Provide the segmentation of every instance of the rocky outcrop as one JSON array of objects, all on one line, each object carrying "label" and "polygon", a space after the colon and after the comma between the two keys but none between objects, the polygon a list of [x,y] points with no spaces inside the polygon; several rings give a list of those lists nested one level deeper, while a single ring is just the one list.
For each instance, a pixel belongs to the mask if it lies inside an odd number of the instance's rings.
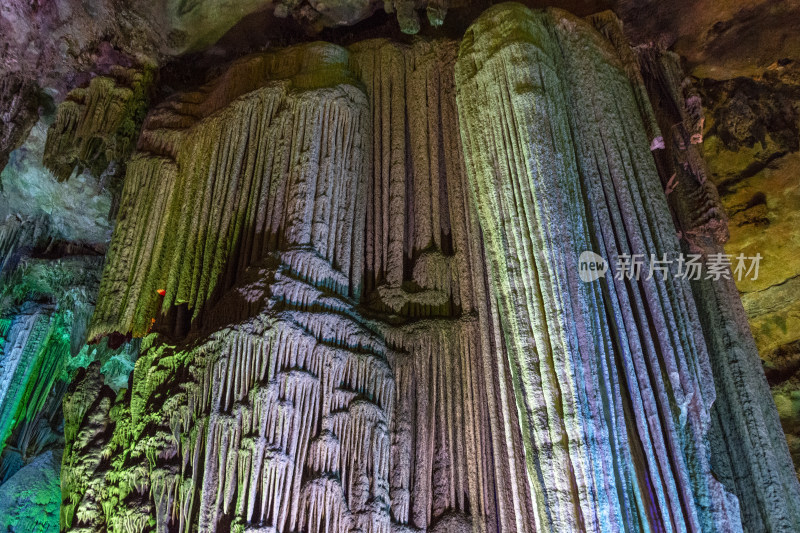
[{"label": "rocky outcrop", "polygon": [[[557,13],[532,15],[522,8],[499,28],[477,25],[460,39],[487,2],[438,0],[42,1],[6,0],[0,8],[0,503],[0,530],[54,529],[52,466],[66,443],[63,521],[78,530],[266,529],[439,531],[635,527],[679,529],[685,524],[756,531],[796,530],[796,491],[769,386],[796,465],[800,464],[800,328],[797,225],[799,11],[793,1],[554,2],[584,15],[611,7],[627,22],[602,12],[582,21]],[[758,279],[636,284],[625,280],[574,281],[582,246],[595,251],[763,255]],[[110,233],[121,209],[95,318],[87,333]],[[347,46],[315,43],[274,51],[316,36]],[[129,380],[141,336],[145,337],[138,374]],[[645,154],[649,142],[658,177]]]},{"label": "rocky outcrop", "polygon": [[[54,259],[34,257],[42,252],[41,241],[48,241],[48,232],[30,221],[20,223],[11,218],[0,227],[5,234],[3,265],[5,271],[0,278],[0,407],[0,482],[4,482],[42,453],[63,446],[61,399],[76,369],[96,359],[105,364],[116,356],[122,356],[105,368],[109,381],[116,383],[119,373],[113,366],[125,362],[125,354],[107,349],[105,343],[92,347],[84,346],[88,321],[92,313],[103,258],[94,255],[76,254]],[[126,380],[128,371],[122,370]]]},{"label": "rocky outcrop", "polygon": [[[99,228],[78,228],[67,212],[54,213],[49,217],[44,211],[49,185],[58,186],[53,176],[30,172],[30,152],[39,153],[30,145],[44,144],[44,128],[39,123],[24,148],[14,153],[11,164],[3,171],[2,209],[17,205],[20,195],[27,194],[26,215],[7,215],[0,226],[0,491],[3,495],[0,514],[0,526],[11,531],[57,531],[60,500],[60,458],[64,443],[61,400],[77,369],[98,359],[106,381],[114,387],[126,386],[136,351],[128,346],[111,350],[105,341],[93,346],[85,346],[88,321],[92,313],[102,267],[102,257],[90,244],[63,240],[96,235]],[[63,203],[80,197],[80,178],[74,178],[69,186],[59,191]],[[92,210],[91,202],[78,207],[88,219]]]},{"label": "rocky outcrop", "polygon": [[[119,0],[65,0],[55,3],[8,0],[0,14],[0,72],[21,74],[27,81],[51,93],[59,102],[70,89],[89,79],[85,73],[105,75],[110,64],[129,66],[146,58],[147,62],[161,62],[184,54],[207,50],[218,56],[220,41],[274,43],[288,26],[295,32],[294,42],[329,28],[340,28],[345,36],[351,27],[368,20],[367,25],[382,26],[383,36],[397,32],[446,35],[461,34],[469,23],[492,3],[484,0],[243,0],[232,2],[204,0],[151,0],[132,3]],[[748,3],[685,0],[650,5],[630,0],[603,0],[583,3],[563,0],[550,3],[584,16],[603,9],[613,9],[626,23],[626,34],[636,44],[653,42],[672,47],[688,58],[695,74],[718,79],[757,74],[774,61],[799,56],[800,42],[797,37],[798,6],[791,0],[754,0]]]},{"label": "rocky outcrop", "polygon": [[[90,336],[119,332],[140,336],[148,332],[159,307],[167,309],[185,308],[173,318],[174,326],[185,329],[189,322],[202,318],[205,304],[216,293],[235,282],[244,267],[270,249],[291,244],[302,250],[287,258],[300,275],[315,271],[315,265],[327,263],[333,266],[315,275],[331,290],[351,286],[352,296],[359,295],[360,282],[349,283],[361,275],[363,254],[359,242],[352,239],[353,220],[344,215],[365,207],[356,201],[363,182],[361,144],[364,138],[364,95],[355,88],[347,68],[346,51],[333,45],[313,44],[280,53],[245,58],[232,67],[227,76],[200,91],[177,97],[155,111],[149,118],[139,144],[140,152],[129,164],[119,219]],[[341,128],[342,143],[317,147],[315,139]],[[324,194],[330,204],[316,210],[313,202],[316,194]],[[308,131],[294,132],[298,121],[308,120]],[[313,227],[305,226],[313,216]]]},{"label": "rocky outcrop", "polygon": [[[283,529],[388,531],[391,527],[425,528],[478,527],[492,514],[490,479],[496,475],[480,458],[491,452],[481,353],[488,353],[488,338],[480,334],[483,284],[475,218],[468,206],[457,131],[442,126],[456,121],[453,75],[456,43],[422,43],[410,49],[384,40],[358,44],[350,51],[323,43],[245,59],[202,91],[165,104],[148,119],[140,146],[153,147],[130,166],[117,237],[141,231],[159,236],[177,234],[170,224],[200,227],[230,211],[231,244],[219,247],[225,270],[200,259],[181,284],[207,278],[211,287],[189,302],[178,299],[166,283],[162,302],[157,289],[140,292],[139,300],[155,298],[152,329],[170,334],[148,337],[130,397],[122,399],[112,422],[79,439],[66,455],[64,526],[139,530],[153,517],[157,527],[250,528],[257,524]],[[197,187],[197,209],[180,209],[147,227],[128,213],[142,202],[134,180],[162,178],[150,185],[155,199],[177,187],[148,168],[171,169],[182,189]],[[159,272],[138,274],[143,263],[169,271],[166,263],[122,260],[113,244],[101,297],[110,303],[131,274],[153,277]],[[194,166],[206,142],[219,143],[220,129],[239,128],[219,154],[242,154],[239,165],[225,156]],[[117,306],[111,319],[97,313],[92,334],[137,328]],[[67,422],[90,432],[85,420],[105,420],[110,394],[73,404],[98,406],[97,419],[78,410]],[[111,465],[89,461],[93,439],[104,439],[102,455],[118,457]],[[248,194],[235,194],[203,184],[209,175],[229,187],[240,179]],[[240,202],[202,215],[202,206],[214,206],[220,194]],[[161,392],[177,387],[186,392],[172,397],[169,410],[160,408]],[[186,123],[188,105],[207,111],[209,117]],[[242,132],[242,116],[265,119]],[[429,103],[407,108],[407,94]],[[116,494],[111,504],[103,504],[97,494]],[[211,382],[225,385],[207,397]],[[432,139],[439,151],[420,150]],[[189,335],[176,345],[166,339]],[[149,502],[150,490],[163,495]],[[503,413],[493,400],[495,417]],[[195,224],[181,217],[200,217]]]}]

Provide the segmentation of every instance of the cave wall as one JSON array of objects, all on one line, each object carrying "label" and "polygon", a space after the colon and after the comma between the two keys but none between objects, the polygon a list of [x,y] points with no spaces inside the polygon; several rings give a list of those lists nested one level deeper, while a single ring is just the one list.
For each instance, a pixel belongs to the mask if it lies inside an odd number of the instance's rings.
[{"label": "cave wall", "polygon": [[[88,322],[94,310],[106,246],[113,224],[109,218],[114,196],[109,190],[109,173],[94,175],[75,159],[71,147],[63,156],[75,164],[67,182],[59,182],[43,163],[58,111],[37,93],[33,111],[41,116],[34,115],[26,138],[3,144],[4,148],[20,144],[10,155],[1,175],[0,211],[0,384],[0,489],[2,502],[0,529],[14,531],[57,531],[61,498],[60,467],[64,441],[62,399],[77,370],[97,360],[102,367],[106,382],[115,389],[127,386],[138,342],[110,348],[105,340],[95,345],[85,345]],[[105,146],[98,145],[99,136],[84,139],[94,147],[89,151],[107,162]],[[17,102],[26,97],[24,87],[19,87]],[[22,109],[14,105],[8,110],[10,114]],[[9,120],[4,126],[17,124]]]},{"label": "cave wall", "polygon": [[[143,527],[154,514],[157,527],[237,527],[263,522],[282,530],[352,529],[387,530],[392,523],[447,528],[481,527],[493,511],[490,479],[508,472],[480,459],[491,453],[482,354],[489,352],[477,315],[483,284],[475,215],[470,209],[457,130],[443,126],[457,121],[452,77],[456,42],[420,43],[411,48],[384,41],[369,41],[347,49],[321,43],[245,58],[209,86],[166,103],[146,120],[139,153],[129,166],[117,230],[90,334],[158,331],[189,339],[172,348],[155,336],[134,376],[130,408],[123,402],[113,424],[79,436],[67,454],[64,523],[114,528]],[[76,406],[75,426],[81,427],[83,417],[109,417],[109,395],[65,403]],[[151,480],[146,455],[165,459],[158,502],[146,502]],[[85,461],[89,451],[110,433],[130,436],[106,443],[113,465]],[[141,212],[143,188],[172,208],[153,202],[151,211]],[[109,514],[96,494],[108,494],[109,476],[116,480]],[[176,386],[187,391],[161,406],[165,393]],[[514,513],[505,510],[506,529],[513,530]],[[174,226],[198,229],[182,238]],[[207,389],[212,382],[230,383],[213,393]],[[168,266],[179,263],[187,269],[179,276]],[[407,107],[407,95],[427,104]],[[136,484],[125,472],[138,470],[141,479]],[[201,109],[206,120],[186,121]],[[186,250],[204,251],[188,262]],[[183,412],[180,418],[163,418],[170,412]],[[176,443],[169,436],[189,432]],[[209,233],[208,220],[221,226]],[[240,128],[244,116],[253,128]]]}]

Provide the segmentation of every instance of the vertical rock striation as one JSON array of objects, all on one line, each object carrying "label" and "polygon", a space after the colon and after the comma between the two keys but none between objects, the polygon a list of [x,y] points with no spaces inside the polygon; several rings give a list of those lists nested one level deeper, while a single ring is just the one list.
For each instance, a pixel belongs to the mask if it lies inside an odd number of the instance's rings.
[{"label": "vertical rock striation", "polygon": [[[491,462],[482,461],[491,451],[481,353],[490,352],[477,310],[485,308],[477,220],[469,205],[457,128],[444,127],[456,122],[453,70],[456,43],[421,43],[409,49],[383,40],[357,44],[350,53],[332,45],[315,44],[245,59],[202,91],[170,101],[151,114],[131,165],[91,333],[160,331],[185,340],[173,345],[163,336],[150,336],[134,374],[132,396],[110,409],[110,394],[67,401],[68,426],[84,427],[89,419],[111,416],[113,424],[78,439],[65,455],[64,527],[140,531],[151,522],[169,530],[270,527],[282,531],[426,529],[485,529],[493,499]],[[90,448],[104,434],[103,456],[115,458],[111,465],[85,459]],[[187,122],[191,110],[205,110],[209,116]],[[201,242],[205,253],[187,259]],[[286,72],[286,66],[300,64],[304,70]],[[95,416],[79,405],[97,405]],[[94,389],[77,383],[76,391]]]},{"label": "vertical rock striation", "polygon": [[[692,286],[712,368],[717,397],[712,409],[711,460],[716,477],[738,496],[744,525],[747,531],[794,531],[800,521],[797,504],[800,493],[776,409],[772,399],[742,303],[732,276],[714,281],[704,279],[693,281]],[[727,240],[727,221],[714,186],[706,178],[707,173],[697,142],[691,142],[699,120],[692,106],[699,106],[695,92],[681,70],[678,56],[655,47],[645,47],[638,50],[639,61],[647,77],[654,108],[665,133],[665,150],[655,158],[664,184],[673,176],[677,184],[668,198],[685,252],[702,253],[705,257],[725,253],[723,245]]]},{"label": "vertical rock striation", "polygon": [[34,124],[38,114],[39,97],[36,86],[21,75],[9,72],[4,72],[0,84],[0,127],[0,172],[6,166],[10,152],[18,147],[24,141]]},{"label": "vertical rock striation", "polygon": [[[361,239],[353,237],[353,226],[363,205],[356,202],[360,187],[365,98],[348,77],[345,49],[319,43],[292,49],[284,53],[249,57],[234,64],[225,77],[195,93],[181,95],[159,107],[147,120],[137,155],[130,161],[120,212],[90,337],[117,331],[141,336],[147,332],[160,307],[184,306],[180,316],[191,321],[201,317],[204,304],[218,292],[218,284],[230,286],[244,267],[271,250],[286,250],[285,259],[300,277],[310,276],[329,289],[359,294],[362,264]],[[324,263],[330,267],[320,271],[314,267]]]},{"label": "vertical rock striation", "polygon": [[[246,56],[197,91],[176,94],[149,112],[128,170],[89,338],[144,337],[128,391],[105,386],[97,362],[81,372],[65,395],[61,528],[73,532],[215,531],[267,532],[729,531],[758,530],[753,513],[768,513],[777,487],[763,477],[716,480],[717,466],[732,458],[751,468],[781,465],[777,446],[773,463],[723,455],[717,442],[732,442],[735,432],[721,436],[715,398],[734,404],[734,391],[716,392],[726,343],[714,343],[707,328],[729,328],[727,314],[717,326],[701,325],[695,289],[684,279],[646,277],[650,254],[673,257],[682,250],[650,149],[674,140],[661,135],[636,58],[602,16],[591,24],[558,11],[537,11],[513,4],[494,7],[475,22],[462,41],[362,42],[346,48],[320,42]],[[585,283],[579,279],[578,257],[591,249],[612,265],[606,277]],[[641,280],[621,276],[616,258],[633,253],[648,257]],[[749,486],[766,496],[754,504],[739,504]],[[771,528],[789,531],[795,519],[786,512]],[[758,389],[751,394],[769,414]],[[796,499],[787,483],[786,504]],[[753,374],[752,364],[735,371]]]},{"label": "vertical rock striation", "polygon": [[[652,258],[677,258],[680,248],[649,148],[652,144],[640,117],[643,90],[634,91],[621,60],[588,24],[557,11],[532,12],[521,6],[488,10],[471,28],[463,40],[456,69],[460,116],[467,163],[485,241],[490,283],[505,339],[525,445],[528,473],[535,500],[536,529],[559,531],[593,530],[739,530],[739,504],[712,475],[707,437],[715,394],[709,357],[689,283],[670,275],[663,280],[646,275]],[[605,280],[585,284],[578,278],[577,259],[585,249],[599,254],[611,266]],[[618,257],[643,257],[643,275],[637,279],[620,270]]]},{"label": "vertical rock striation", "polygon": [[153,82],[153,72],[149,69],[114,67],[108,76],[95,76],[87,87],[75,89],[68,94],[66,100],[59,105],[55,120],[49,129],[42,163],[61,181],[67,180],[76,169],[88,169],[98,176],[108,167],[109,163],[123,161],[130,156],[148,105],[148,93]]},{"label": "vertical rock striation", "polygon": [[[5,480],[40,451],[59,443],[59,404],[69,378],[69,366],[73,355],[77,355],[85,339],[86,325],[92,312],[91,298],[99,280],[100,260],[96,257],[79,256],[50,261],[25,257],[21,264],[2,276],[0,287],[0,453],[0,480]],[[25,238],[25,231],[20,231],[16,236]]]}]

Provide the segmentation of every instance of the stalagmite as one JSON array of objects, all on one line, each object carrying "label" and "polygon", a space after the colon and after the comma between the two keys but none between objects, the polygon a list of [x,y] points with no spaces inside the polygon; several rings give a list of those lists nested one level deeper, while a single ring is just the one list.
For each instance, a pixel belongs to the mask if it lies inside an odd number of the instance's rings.
[{"label": "stalagmite", "polygon": [[[701,290],[680,278],[623,277],[616,259],[626,253],[675,257],[682,248],[651,150],[674,142],[648,101],[654,93],[613,17],[604,14],[585,21],[562,12],[505,4],[486,11],[461,40],[365,41],[347,47],[315,42],[244,56],[197,90],[173,94],[149,112],[130,161],[89,337],[143,337],[128,391],[105,387],[97,363],[82,371],[66,395],[62,531],[309,532],[760,531],[757,515],[778,502],[783,510],[771,530],[789,531],[800,523],[789,510],[800,501],[785,449],[765,442],[774,432],[774,410],[761,389],[737,396],[726,371],[761,380],[751,361],[726,369],[738,337],[746,345],[748,333],[724,313],[712,327],[731,334],[717,339],[708,328]],[[762,437],[764,458],[723,451],[740,433],[721,417],[728,413]],[[592,250],[610,265],[605,277],[582,282],[578,257]],[[736,411],[736,398],[756,404],[769,420],[762,427]],[[753,467],[779,469],[784,496]],[[743,503],[748,489],[762,495],[758,503]]]}]

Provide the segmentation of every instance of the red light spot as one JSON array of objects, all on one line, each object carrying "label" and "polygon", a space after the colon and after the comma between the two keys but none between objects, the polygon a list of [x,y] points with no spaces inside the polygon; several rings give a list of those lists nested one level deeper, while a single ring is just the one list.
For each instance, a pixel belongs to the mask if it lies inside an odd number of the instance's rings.
[{"label": "red light spot", "polygon": [[165,296],[166,292],[166,290],[164,289],[158,289],[156,292],[161,296]]}]

